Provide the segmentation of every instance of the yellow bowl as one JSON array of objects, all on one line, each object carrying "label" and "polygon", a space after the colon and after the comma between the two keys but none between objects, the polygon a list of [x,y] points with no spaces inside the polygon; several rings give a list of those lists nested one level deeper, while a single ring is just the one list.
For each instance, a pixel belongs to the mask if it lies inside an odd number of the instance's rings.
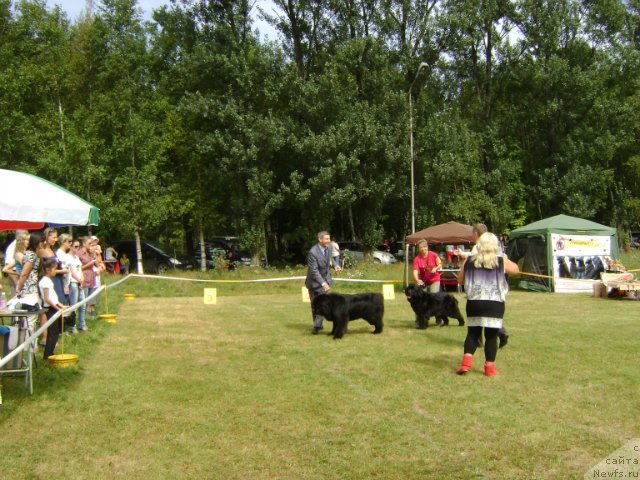
[{"label": "yellow bowl", "polygon": [[117,323],[116,317],[118,316],[115,314],[110,314],[106,313],[108,314],[102,314],[98,315],[98,318],[107,322],[108,323]]},{"label": "yellow bowl", "polygon": [[132,300],[136,298],[137,296],[136,294],[132,293],[125,293],[124,295],[124,299],[127,300]]},{"label": "yellow bowl", "polygon": [[48,357],[49,364],[53,366],[62,367],[67,367],[76,364],[79,358],[78,354],[55,354],[57,355],[52,355]]}]

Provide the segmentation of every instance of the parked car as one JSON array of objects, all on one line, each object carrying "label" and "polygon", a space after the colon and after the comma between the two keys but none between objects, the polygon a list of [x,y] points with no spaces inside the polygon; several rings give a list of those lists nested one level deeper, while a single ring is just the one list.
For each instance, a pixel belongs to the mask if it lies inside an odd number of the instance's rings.
[{"label": "parked car", "polygon": [[377,249],[384,252],[388,252],[392,254],[398,261],[404,261],[405,245],[403,241],[397,241],[387,244],[379,245]]},{"label": "parked car", "polygon": [[[165,273],[171,269],[192,269],[194,263],[185,258],[179,259],[168,254],[157,247],[145,241],[141,241],[141,248],[143,268],[146,273]],[[130,271],[135,273],[137,266],[137,261],[136,244],[134,240],[121,241],[113,242],[113,246],[118,253],[119,258],[125,253],[130,261]]]},{"label": "parked car", "polygon": [[[221,256],[227,258],[229,252],[232,252],[234,261],[246,266],[250,266],[252,259],[251,254],[247,251],[240,248],[238,237],[230,236],[223,236],[219,237],[213,237],[205,241],[205,249],[207,268],[216,268],[216,259]],[[195,263],[200,266],[201,254],[200,245],[196,245],[195,252]]]},{"label": "parked car", "polygon": [[[341,256],[344,251],[348,251],[356,261],[362,261],[364,258],[364,252],[362,246],[357,242],[346,241],[342,242],[338,242],[341,252]],[[372,251],[372,258],[375,263],[390,264],[397,263],[397,260],[392,253],[377,250]]]}]

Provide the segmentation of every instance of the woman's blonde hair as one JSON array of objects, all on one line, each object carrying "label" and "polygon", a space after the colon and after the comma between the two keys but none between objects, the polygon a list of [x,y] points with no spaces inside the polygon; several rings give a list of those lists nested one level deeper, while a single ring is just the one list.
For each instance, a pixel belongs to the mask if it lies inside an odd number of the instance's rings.
[{"label": "woman's blonde hair", "polygon": [[477,249],[477,254],[474,260],[474,266],[477,268],[481,268],[492,269],[498,266],[499,243],[497,238],[494,234],[487,232],[480,236],[476,245]]},{"label": "woman's blonde hair", "polygon": [[30,235],[28,231],[24,231],[24,232],[17,233],[16,236],[15,252],[23,253],[26,249],[25,242],[25,240],[29,239]]},{"label": "woman's blonde hair", "polygon": [[67,233],[64,233],[60,235],[58,239],[58,243],[61,245],[67,241],[73,240],[71,235]]}]

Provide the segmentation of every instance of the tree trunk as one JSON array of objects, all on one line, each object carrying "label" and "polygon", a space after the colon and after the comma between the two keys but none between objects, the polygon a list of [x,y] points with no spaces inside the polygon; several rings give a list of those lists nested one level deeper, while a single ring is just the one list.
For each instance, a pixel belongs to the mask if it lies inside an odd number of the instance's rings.
[{"label": "tree trunk", "polygon": [[60,133],[61,145],[62,155],[64,160],[66,161],[66,145],[64,128],[63,117],[63,111],[61,102],[58,91],[58,114]]},{"label": "tree trunk", "polygon": [[356,238],[355,229],[353,215],[352,206],[353,205],[349,204],[348,209],[349,222],[351,231],[351,240],[356,242]]},{"label": "tree trunk", "polygon": [[303,49],[303,34],[300,15],[300,7],[295,0],[288,0],[286,4],[285,10],[290,23],[291,33],[291,39],[293,46],[294,61],[297,68],[299,78],[304,80],[306,77]]},{"label": "tree trunk", "polygon": [[206,250],[204,236],[202,224],[200,224],[199,233],[199,238],[200,260],[200,270],[205,273],[207,265]]}]

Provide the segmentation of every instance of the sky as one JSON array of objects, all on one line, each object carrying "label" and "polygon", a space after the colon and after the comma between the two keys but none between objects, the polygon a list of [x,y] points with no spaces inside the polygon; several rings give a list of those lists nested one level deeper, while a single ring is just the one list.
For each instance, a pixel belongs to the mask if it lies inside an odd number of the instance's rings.
[{"label": "sky", "polygon": [[[258,12],[257,7],[262,7],[267,13],[273,13],[275,8],[272,0],[257,0],[254,9],[254,18],[253,29],[259,29],[261,39],[278,40],[278,33],[272,26],[258,17]],[[72,21],[78,17],[87,3],[82,0],[47,0],[47,4],[50,8],[57,4],[64,10]],[[150,21],[152,10],[161,6],[170,4],[170,0],[138,0],[137,5],[143,12],[143,18]],[[99,0],[95,0],[94,5],[99,4]]]}]

